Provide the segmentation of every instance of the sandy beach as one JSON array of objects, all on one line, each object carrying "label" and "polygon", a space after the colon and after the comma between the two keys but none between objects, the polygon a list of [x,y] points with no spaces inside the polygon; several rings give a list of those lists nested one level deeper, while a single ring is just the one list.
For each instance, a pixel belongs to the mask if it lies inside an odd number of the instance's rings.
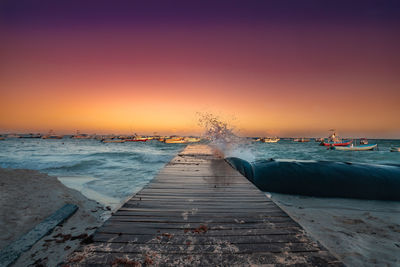
[{"label": "sandy beach", "polygon": [[77,212],[65,222],[61,225],[56,227],[54,231],[40,240],[28,251],[22,254],[13,266],[55,266],[59,263],[70,253],[89,235],[103,222],[109,212],[106,208],[94,201],[88,199],[77,191],[66,187],[55,177],[37,171],[21,169],[0,169],[0,249],[2,249],[28,231],[65,204],[70,203],[77,205],[79,208]]},{"label": "sandy beach", "polygon": [[400,202],[394,201],[360,200],[356,199],[334,198],[321,198],[280,194],[274,193],[268,194],[274,201],[294,219],[313,237],[327,248],[348,266],[400,266]]}]

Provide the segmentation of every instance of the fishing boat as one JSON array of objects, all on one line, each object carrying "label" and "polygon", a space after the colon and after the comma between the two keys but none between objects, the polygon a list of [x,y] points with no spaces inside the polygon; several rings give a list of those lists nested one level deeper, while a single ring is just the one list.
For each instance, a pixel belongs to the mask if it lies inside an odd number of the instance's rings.
[{"label": "fishing boat", "polygon": [[106,143],[124,143],[125,141],[126,140],[118,139],[105,139],[101,140],[101,142]]},{"label": "fishing boat", "polygon": [[272,138],[263,138],[259,141],[266,143],[277,143],[280,139],[281,138],[274,137]]},{"label": "fishing boat", "polygon": [[361,138],[360,140],[360,144],[366,145],[367,143],[368,145],[368,140],[365,138]]},{"label": "fishing boat", "polygon": [[397,147],[392,147],[390,151],[391,152],[400,152],[400,147],[396,148]]},{"label": "fishing boat", "polygon": [[196,143],[201,141],[201,138],[195,137],[185,137],[184,140],[188,143]]},{"label": "fishing boat", "polygon": [[50,130],[48,134],[43,136],[42,135],[42,139],[61,139],[64,137],[61,135],[56,135],[53,130]]},{"label": "fishing boat", "polygon": [[71,138],[76,139],[91,139],[91,136],[87,134],[81,134],[79,130],[77,130],[77,133],[75,135],[71,136]]},{"label": "fishing boat", "polygon": [[331,147],[336,146],[348,146],[354,141],[352,140],[343,140],[337,137],[336,131],[332,129],[333,133],[328,137],[328,141],[327,142],[323,141],[319,144],[322,146],[327,146]]},{"label": "fishing boat", "polygon": [[132,137],[133,136],[129,137],[125,137],[121,138],[121,137],[119,138],[129,142],[145,142],[150,139],[147,137],[143,137],[139,135],[136,134]]},{"label": "fishing boat", "polygon": [[320,146],[321,145],[326,146],[349,146],[352,142],[354,140],[345,140],[347,141],[335,142],[321,142]]},{"label": "fishing boat", "polygon": [[183,139],[185,138],[179,137],[177,138],[169,138],[164,140],[164,143],[185,143],[187,142]]},{"label": "fishing boat", "polygon": [[124,139],[125,141],[130,142],[145,142],[149,139],[148,138],[138,137],[133,137],[135,138],[130,138]]},{"label": "fishing boat", "polygon": [[307,138],[296,138],[292,140],[295,142],[301,142],[301,143],[305,142],[309,142],[310,140]]},{"label": "fishing boat", "polygon": [[331,149],[345,151],[365,151],[372,150],[377,147],[377,144],[369,144],[363,145],[363,144],[356,146],[355,146],[352,144],[348,146],[332,146]]}]

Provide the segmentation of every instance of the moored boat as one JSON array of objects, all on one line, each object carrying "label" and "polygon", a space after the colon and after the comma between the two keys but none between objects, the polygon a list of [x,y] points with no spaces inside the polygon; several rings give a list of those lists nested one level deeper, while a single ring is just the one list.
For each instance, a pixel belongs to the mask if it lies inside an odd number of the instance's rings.
[{"label": "moored boat", "polygon": [[336,146],[348,146],[354,141],[352,140],[343,140],[340,138],[338,138],[334,129],[332,129],[333,133],[328,137],[328,141],[326,143],[324,140],[319,144],[322,146],[327,146],[331,147]]},{"label": "moored boat", "polygon": [[106,143],[124,143],[125,141],[126,140],[118,139],[105,139],[101,140],[101,142]]},{"label": "moored boat", "polygon": [[56,135],[53,130],[50,130],[48,134],[41,137],[43,139],[61,139],[64,137],[61,135]]},{"label": "moored boat", "polygon": [[149,139],[145,138],[127,138],[129,139],[124,139],[125,141],[130,142],[145,142]]},{"label": "moored boat", "polygon": [[393,152],[400,152],[400,147],[396,148],[397,147],[392,147],[390,151]]},{"label": "moored boat", "polygon": [[321,145],[326,146],[349,146],[352,142],[352,140],[345,140],[347,141],[335,142],[321,142],[320,146]]},{"label": "moored boat", "polygon": [[75,135],[71,136],[71,138],[76,139],[91,139],[92,137],[90,135],[86,134],[81,134],[79,130],[77,130],[77,133]]},{"label": "moored boat", "polygon": [[280,139],[281,138],[274,137],[272,138],[263,138],[259,141],[266,143],[277,143]]},{"label": "moored boat", "polygon": [[303,142],[308,142],[311,140],[307,138],[294,138],[293,141],[296,142],[305,143]]},{"label": "moored boat", "polygon": [[360,140],[360,144],[366,145],[367,143],[368,145],[368,140],[365,138],[361,138]]},{"label": "moored boat", "polygon": [[169,138],[164,140],[164,143],[185,143],[187,142],[183,139],[185,138],[179,137],[175,138]]},{"label": "moored boat", "polygon": [[195,137],[185,137],[184,140],[188,143],[196,143],[201,141],[201,138]]},{"label": "moored boat", "polygon": [[365,151],[372,150],[377,147],[377,144],[363,144],[356,146],[352,145],[346,146],[332,146],[331,149],[345,151]]}]

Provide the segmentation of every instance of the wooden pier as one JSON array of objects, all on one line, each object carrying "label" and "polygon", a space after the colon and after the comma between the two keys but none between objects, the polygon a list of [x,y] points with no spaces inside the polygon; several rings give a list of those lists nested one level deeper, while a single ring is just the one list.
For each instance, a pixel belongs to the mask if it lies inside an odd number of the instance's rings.
[{"label": "wooden pier", "polygon": [[164,265],[179,266],[183,265],[194,266],[239,266],[268,264],[281,266],[297,264],[308,266],[342,266],[342,264],[317,242],[311,239],[300,226],[242,175],[214,153],[211,148],[205,145],[190,145],[179,154],[144,188],[121,207],[94,235],[91,243],[84,245],[68,258],[67,266],[129,266]]}]

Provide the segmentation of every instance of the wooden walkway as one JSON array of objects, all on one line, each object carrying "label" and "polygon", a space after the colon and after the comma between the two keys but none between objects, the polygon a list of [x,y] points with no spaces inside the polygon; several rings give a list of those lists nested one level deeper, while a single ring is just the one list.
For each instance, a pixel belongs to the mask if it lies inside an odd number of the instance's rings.
[{"label": "wooden walkway", "polygon": [[94,234],[92,243],[83,246],[68,258],[68,266],[119,266],[164,265],[212,266],[259,265],[263,264],[282,265],[343,266],[340,262],[318,243],[309,238],[302,228],[242,175],[213,153],[210,147],[203,145],[190,145],[174,158],[150,183],[127,202]]}]

